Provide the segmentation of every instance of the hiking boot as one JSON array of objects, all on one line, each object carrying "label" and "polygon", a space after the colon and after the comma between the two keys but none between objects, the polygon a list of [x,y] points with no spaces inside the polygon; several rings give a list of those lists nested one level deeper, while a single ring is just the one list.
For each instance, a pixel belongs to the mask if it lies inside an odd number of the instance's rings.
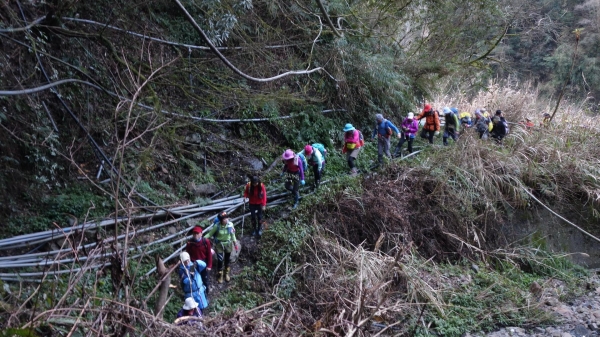
[{"label": "hiking boot", "polygon": [[230,277],[230,267],[227,267],[225,271],[225,280],[226,282],[230,282],[231,278]]},{"label": "hiking boot", "polygon": [[296,209],[298,206],[299,202],[297,201],[295,201],[292,207],[292,209]]},{"label": "hiking boot", "polygon": [[355,176],[358,174],[358,170],[356,168],[352,168],[350,172],[350,176],[354,177]]},{"label": "hiking boot", "polygon": [[219,271],[218,272],[218,280],[216,281],[220,284],[223,283],[223,271],[221,270]]}]

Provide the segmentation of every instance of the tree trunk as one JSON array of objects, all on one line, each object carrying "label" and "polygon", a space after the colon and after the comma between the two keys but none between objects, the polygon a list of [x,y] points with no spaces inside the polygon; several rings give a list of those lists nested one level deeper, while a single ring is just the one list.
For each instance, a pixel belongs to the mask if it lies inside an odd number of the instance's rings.
[{"label": "tree trunk", "polygon": [[163,279],[160,285],[159,292],[159,296],[155,306],[154,311],[158,315],[155,317],[162,319],[163,315],[163,308],[166,303],[168,295],[170,280],[171,280],[170,273],[165,278],[165,274],[168,273],[167,269],[164,264],[162,259],[157,256],[156,259],[157,276],[159,280]]}]

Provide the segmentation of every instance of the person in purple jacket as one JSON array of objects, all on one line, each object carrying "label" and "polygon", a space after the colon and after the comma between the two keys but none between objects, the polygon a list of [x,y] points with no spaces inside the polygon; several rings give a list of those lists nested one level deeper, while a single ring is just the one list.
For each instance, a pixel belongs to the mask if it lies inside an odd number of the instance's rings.
[{"label": "person in purple jacket", "polygon": [[287,190],[291,191],[294,197],[294,202],[293,209],[297,208],[299,201],[299,185],[305,185],[304,169],[302,161],[299,156],[294,153],[291,149],[288,149],[283,153],[282,158],[284,165],[282,170],[282,174],[287,173],[286,177],[285,186]]},{"label": "person in purple jacket", "polygon": [[403,121],[401,127],[402,133],[402,137],[399,141],[395,149],[394,156],[395,158],[401,155],[402,146],[406,140],[408,143],[408,152],[412,154],[412,145],[416,135],[418,131],[418,121],[414,117],[414,115],[411,111]]}]

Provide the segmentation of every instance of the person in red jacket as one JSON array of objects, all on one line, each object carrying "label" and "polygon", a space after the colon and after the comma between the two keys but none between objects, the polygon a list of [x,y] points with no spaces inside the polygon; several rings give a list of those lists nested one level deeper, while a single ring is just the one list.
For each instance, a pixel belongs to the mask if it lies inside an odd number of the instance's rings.
[{"label": "person in red jacket", "polygon": [[420,121],[423,117],[427,119],[420,135],[421,138],[427,138],[432,145],[433,143],[433,139],[434,135],[439,134],[440,128],[440,121],[437,112],[433,110],[430,104],[425,104],[423,111],[415,118]]},{"label": "person in red jacket", "polygon": [[244,192],[244,198],[249,199],[249,207],[251,215],[251,219],[253,224],[253,231],[252,235],[260,238],[262,234],[262,219],[263,213],[266,209],[267,195],[265,186],[260,180],[257,176],[252,176],[249,183],[246,184]]},{"label": "person in red jacket", "polygon": [[210,240],[202,237],[202,233],[203,229],[197,226],[192,229],[192,239],[188,241],[185,248],[186,252],[190,255],[191,261],[201,260],[206,263],[206,267],[200,273],[202,281],[206,288],[206,296],[209,292],[209,273],[212,268],[212,252]]}]

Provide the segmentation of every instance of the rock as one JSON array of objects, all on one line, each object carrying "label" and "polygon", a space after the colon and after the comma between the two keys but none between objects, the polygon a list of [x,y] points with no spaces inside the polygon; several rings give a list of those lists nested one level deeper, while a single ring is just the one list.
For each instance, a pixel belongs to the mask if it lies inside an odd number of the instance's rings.
[{"label": "rock", "polygon": [[[577,325],[573,331],[573,335],[576,337],[589,337],[591,333],[585,326],[581,325]],[[571,334],[568,335],[571,336]],[[564,336],[567,337],[569,336]]]},{"label": "rock", "polygon": [[177,231],[177,229],[173,226],[169,226],[167,230],[169,234],[175,234]]},{"label": "rock", "polygon": [[479,271],[479,267],[475,264],[472,264],[471,267],[472,270],[476,273],[480,272]]},{"label": "rock", "polygon": [[563,304],[560,305],[554,308],[554,311],[559,314],[563,316],[567,317],[571,316],[573,312],[572,312],[571,308]]},{"label": "rock", "polygon": [[561,337],[571,337],[573,336],[569,333],[565,332],[561,334]]},{"label": "rock", "polygon": [[246,160],[243,161],[250,166],[252,170],[258,171],[263,170],[264,166],[263,162],[259,159],[257,158],[252,157],[244,159]]},{"label": "rock", "polygon": [[541,333],[545,333],[546,331],[545,329],[540,327],[537,327],[533,330],[535,330],[535,332]]},{"label": "rock", "polygon": [[202,196],[214,194],[218,191],[217,185],[216,187],[214,184],[202,184],[198,185],[192,184],[191,185],[190,187],[195,196]]},{"label": "rock", "polygon": [[186,136],[185,141],[189,143],[196,144],[201,144],[202,142],[201,134],[195,133],[194,134]]},{"label": "rock", "polygon": [[595,310],[597,311],[592,312],[592,316],[597,317],[595,318],[600,319],[600,310]]}]

